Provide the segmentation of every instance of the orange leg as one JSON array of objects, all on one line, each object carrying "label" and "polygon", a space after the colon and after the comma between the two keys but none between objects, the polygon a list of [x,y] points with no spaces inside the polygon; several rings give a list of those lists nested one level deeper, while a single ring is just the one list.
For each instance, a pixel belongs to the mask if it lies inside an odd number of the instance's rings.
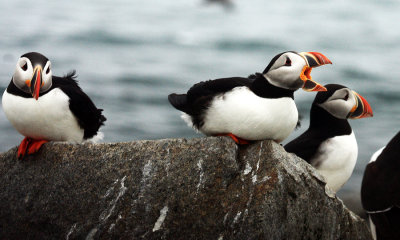
[{"label": "orange leg", "polygon": [[25,137],[21,142],[19,146],[18,151],[17,157],[20,159],[22,159],[25,155],[27,151],[29,145],[32,140],[31,138]]},{"label": "orange leg", "polygon": [[40,149],[43,144],[49,142],[46,140],[33,140],[28,149],[28,155],[31,154],[36,153]]},{"label": "orange leg", "polygon": [[32,154],[37,152],[41,147],[44,143],[49,142],[46,140],[37,140],[27,137],[25,137],[22,141],[20,145],[19,145],[17,157],[20,159],[21,159],[26,155]]},{"label": "orange leg", "polygon": [[218,134],[215,136],[228,136],[232,138],[237,144],[241,145],[250,144],[250,141],[240,138],[231,133],[226,133],[228,134]]}]

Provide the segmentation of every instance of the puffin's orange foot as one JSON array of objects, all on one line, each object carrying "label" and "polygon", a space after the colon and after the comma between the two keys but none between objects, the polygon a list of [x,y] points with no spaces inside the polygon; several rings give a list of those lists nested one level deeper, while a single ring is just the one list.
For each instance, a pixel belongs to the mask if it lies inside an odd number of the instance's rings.
[{"label": "puffin's orange foot", "polygon": [[32,141],[28,149],[28,155],[31,154],[35,153],[40,149],[43,144],[49,142],[46,140],[32,140]]},{"label": "puffin's orange foot", "polygon": [[18,159],[22,159],[25,155],[27,151],[29,145],[32,140],[31,138],[25,137],[21,142],[19,146],[17,155]]},{"label": "puffin's orange foot", "polygon": [[217,134],[217,136],[228,136],[232,138],[237,144],[241,145],[250,144],[250,142],[249,141],[238,137],[231,133],[227,133],[229,134]]},{"label": "puffin's orange foot", "polygon": [[18,153],[17,155],[18,159],[21,159],[26,155],[32,154],[37,152],[41,147],[44,143],[49,142],[46,140],[35,140],[31,138],[27,137],[25,137],[22,141],[18,149]]}]

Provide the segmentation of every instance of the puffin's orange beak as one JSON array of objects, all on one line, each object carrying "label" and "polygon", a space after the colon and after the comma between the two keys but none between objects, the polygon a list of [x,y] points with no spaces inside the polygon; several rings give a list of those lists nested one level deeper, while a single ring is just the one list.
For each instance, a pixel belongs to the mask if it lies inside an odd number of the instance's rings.
[{"label": "puffin's orange beak", "polygon": [[38,100],[40,92],[40,90],[42,83],[42,70],[41,66],[36,66],[38,67],[35,67],[33,76],[30,82],[30,86],[28,85],[30,88],[32,96],[37,100]]},{"label": "puffin's orange beak", "polygon": [[325,87],[318,83],[313,80],[312,81],[311,72],[312,68],[320,66],[327,64],[332,64],[332,63],[326,56],[321,53],[317,52],[302,52],[298,54],[303,57],[307,64],[307,66],[304,66],[300,75],[300,79],[303,80],[304,84],[302,88],[306,91],[328,91]]},{"label": "puffin's orange beak", "polygon": [[349,118],[354,119],[356,119],[368,117],[372,117],[373,115],[372,109],[371,107],[364,97],[363,97],[354,91],[353,92],[356,99],[356,103],[351,111],[349,115]]}]

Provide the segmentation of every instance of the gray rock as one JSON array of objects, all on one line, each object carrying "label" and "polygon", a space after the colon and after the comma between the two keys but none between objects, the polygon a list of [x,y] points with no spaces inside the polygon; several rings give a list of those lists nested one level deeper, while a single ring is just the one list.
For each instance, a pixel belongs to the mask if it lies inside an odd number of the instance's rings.
[{"label": "gray rock", "polygon": [[339,199],[326,192],[322,178],[307,163],[291,154],[287,154],[281,146],[271,141],[263,141],[239,148],[228,138],[175,139],[99,144],[73,144],[53,143],[45,144],[39,153],[24,160],[16,160],[17,147],[0,155],[0,238],[17,239],[221,239],[371,239],[369,231],[364,221],[347,209]]}]

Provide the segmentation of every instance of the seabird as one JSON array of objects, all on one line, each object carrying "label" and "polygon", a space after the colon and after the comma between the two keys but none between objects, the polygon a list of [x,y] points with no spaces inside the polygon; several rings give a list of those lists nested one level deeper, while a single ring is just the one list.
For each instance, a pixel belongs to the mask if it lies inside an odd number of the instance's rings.
[{"label": "seabird", "polygon": [[400,131],[395,136],[387,145],[387,146],[380,149],[371,157],[371,160],[366,167],[362,181],[361,194],[362,205],[368,215],[371,228],[371,232],[375,240],[390,239],[400,239]]},{"label": "seabird", "polygon": [[32,154],[38,151],[43,144],[49,141],[59,141],[80,142],[94,138],[97,134],[100,127],[107,120],[102,114],[102,109],[98,109],[91,100],[81,89],[78,85],[75,79],[75,71],[63,77],[52,76],[51,62],[46,57],[39,53],[35,52],[30,52],[21,56],[18,61],[10,83],[4,93],[2,99],[2,105],[6,116],[19,133],[25,136],[18,149],[18,158],[22,158],[27,154]]},{"label": "seabird", "polygon": [[357,141],[350,125],[347,119],[356,119],[368,117],[372,117],[373,113],[371,108],[367,101],[360,95],[354,91],[344,86],[336,84],[329,84],[324,86],[328,91],[318,93],[315,98],[310,111],[310,126],[304,133],[292,141],[285,145],[285,150],[296,155],[305,160],[317,169],[320,174],[323,175],[329,187],[336,192],[345,184],[350,177],[354,168],[357,159],[358,151]]},{"label": "seabird", "polygon": [[191,127],[209,136],[229,135],[236,142],[240,144],[253,140],[271,139],[281,143],[296,127],[298,120],[298,112],[294,100],[294,93],[297,89],[302,88],[307,91],[327,91],[324,87],[312,80],[310,73],[312,68],[326,64],[331,64],[330,60],[322,54],[317,52],[298,52],[289,51],[278,54],[274,57],[262,73],[257,73],[247,78],[238,77],[224,78],[200,82],[191,87],[186,94],[170,94],[168,98],[170,103],[177,109],[183,112],[182,117]]}]

